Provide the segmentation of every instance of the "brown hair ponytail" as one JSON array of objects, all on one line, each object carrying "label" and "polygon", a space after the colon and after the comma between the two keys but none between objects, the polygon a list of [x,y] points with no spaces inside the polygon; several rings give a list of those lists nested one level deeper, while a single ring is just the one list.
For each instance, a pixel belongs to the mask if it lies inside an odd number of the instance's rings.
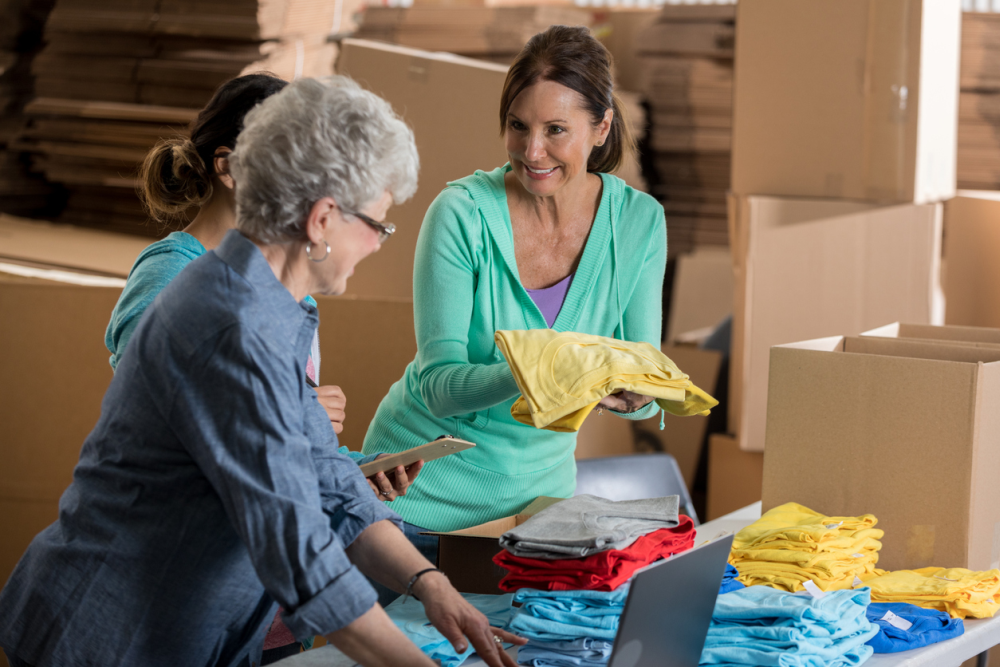
[{"label": "brown hair ponytail", "polygon": [[203,206],[211,198],[213,187],[210,173],[191,140],[179,137],[159,141],[147,155],[140,169],[139,180],[141,199],[150,217],[159,222],[165,222],[177,217],[189,208]]},{"label": "brown hair ponytail", "polygon": [[190,138],[176,137],[159,141],[147,155],[140,169],[138,186],[140,197],[150,217],[159,222],[165,222],[180,216],[188,209],[205,205],[210,200],[213,191],[214,161],[218,147],[234,149],[246,115],[259,102],[284,88],[288,83],[268,73],[255,73],[234,78],[221,86],[193,123],[190,132]]}]

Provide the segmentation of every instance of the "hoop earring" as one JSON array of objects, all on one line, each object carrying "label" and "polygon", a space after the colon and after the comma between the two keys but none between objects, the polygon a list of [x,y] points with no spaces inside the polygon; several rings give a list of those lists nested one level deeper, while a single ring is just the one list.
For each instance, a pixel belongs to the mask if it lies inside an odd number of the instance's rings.
[{"label": "hoop earring", "polygon": [[307,243],[305,250],[308,259],[313,262],[318,263],[323,261],[330,255],[331,249],[328,242],[324,239],[323,241],[326,247],[326,252],[322,258],[316,259],[311,256],[311,252],[312,246],[310,242]]}]

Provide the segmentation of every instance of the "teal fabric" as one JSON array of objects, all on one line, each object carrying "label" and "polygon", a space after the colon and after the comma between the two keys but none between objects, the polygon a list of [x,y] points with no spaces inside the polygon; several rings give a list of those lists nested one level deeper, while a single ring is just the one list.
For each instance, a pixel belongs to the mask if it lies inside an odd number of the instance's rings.
[{"label": "teal fabric", "polygon": [[[418,483],[392,505],[409,523],[440,531],[455,530],[516,513],[540,495],[569,498],[575,489],[575,433],[556,433],[521,424],[511,417],[510,408],[519,393],[509,367],[493,342],[495,330],[548,328],[543,316],[519,280],[504,184],[509,164],[490,172],[479,172],[450,184],[429,207],[419,234],[414,267],[414,312],[418,354],[382,401],[369,428],[362,451],[397,452],[426,443],[445,433],[476,443],[478,447],[428,463]],[[650,196],[632,189],[615,176],[602,174],[603,194],[584,252],[553,329],[616,337],[660,346],[663,279],[666,259],[666,227],[662,207]],[[627,418],[640,419],[653,416],[659,409],[653,403]]]},{"label": "teal fabric", "polygon": [[829,592],[819,600],[805,594],[792,594],[765,586],[753,586],[718,596],[699,665],[777,667],[844,667],[861,664],[871,656],[874,650],[865,643],[878,634],[878,627],[867,620],[866,610],[870,602],[870,592],[867,588]]},{"label": "teal fabric", "polygon": [[139,255],[130,271],[126,285],[114,309],[106,332],[105,343],[111,354],[109,361],[113,369],[117,367],[119,359],[146,309],[160,292],[192,261],[206,252],[204,246],[194,237],[184,232],[173,232],[165,238],[146,247]]},{"label": "teal fabric", "polygon": [[[402,632],[429,657],[433,660],[439,660],[442,667],[458,667],[475,651],[470,645],[464,653],[457,653],[449,641],[428,620],[422,603],[412,598],[399,598],[385,608],[386,613]],[[510,614],[513,595],[487,595],[463,593],[463,597],[487,617],[491,626],[502,627],[507,624]]]}]

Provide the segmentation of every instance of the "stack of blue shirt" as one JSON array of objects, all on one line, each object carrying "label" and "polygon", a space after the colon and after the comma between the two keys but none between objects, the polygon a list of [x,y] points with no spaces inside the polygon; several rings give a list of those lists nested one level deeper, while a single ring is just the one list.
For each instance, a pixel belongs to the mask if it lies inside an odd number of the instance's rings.
[{"label": "stack of blue shirt", "polygon": [[[866,643],[873,648],[875,653],[889,653],[915,649],[962,635],[965,631],[962,619],[952,618],[946,612],[918,607],[908,603],[872,603],[867,609],[867,619],[878,626],[879,632]],[[910,627],[904,630],[884,618],[888,612],[910,623]]]},{"label": "stack of blue shirt", "polygon": [[870,600],[869,589],[833,591],[818,599],[800,594],[792,594],[765,586],[753,586],[718,596],[700,664],[734,666],[741,665],[795,667],[843,667],[859,665],[872,655],[873,649],[865,643],[878,633],[878,627],[867,620],[866,613]]},{"label": "stack of blue shirt", "polygon": [[607,663],[630,586],[624,585],[613,591],[576,590],[562,591],[544,591],[532,589],[521,589],[514,596],[514,602],[521,605],[512,614],[508,629],[528,639],[530,643],[519,649],[519,663],[539,667],[599,667]]},{"label": "stack of blue shirt", "polygon": [[[422,603],[413,598],[398,598],[386,607],[385,611],[398,628],[431,659],[440,661],[442,667],[458,667],[475,651],[471,646],[464,653],[457,653],[451,643],[428,620]],[[510,617],[513,594],[501,595],[483,595],[463,593],[463,597],[486,616],[491,626],[502,627],[507,623]]]}]

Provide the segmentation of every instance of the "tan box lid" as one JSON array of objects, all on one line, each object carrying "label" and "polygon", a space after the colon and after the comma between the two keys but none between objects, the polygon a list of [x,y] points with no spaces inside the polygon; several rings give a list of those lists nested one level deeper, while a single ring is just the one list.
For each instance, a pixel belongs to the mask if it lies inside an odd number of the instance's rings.
[{"label": "tan box lid", "polygon": [[151,243],[152,239],[26,219],[0,214],[0,261],[7,260],[51,268],[64,268],[112,277],[126,278],[138,254]]},{"label": "tan box lid", "polygon": [[543,496],[537,498],[518,514],[502,518],[460,530],[447,532],[426,532],[421,534],[431,535],[491,538],[499,539],[506,532],[523,523],[536,514],[564,499]]}]

